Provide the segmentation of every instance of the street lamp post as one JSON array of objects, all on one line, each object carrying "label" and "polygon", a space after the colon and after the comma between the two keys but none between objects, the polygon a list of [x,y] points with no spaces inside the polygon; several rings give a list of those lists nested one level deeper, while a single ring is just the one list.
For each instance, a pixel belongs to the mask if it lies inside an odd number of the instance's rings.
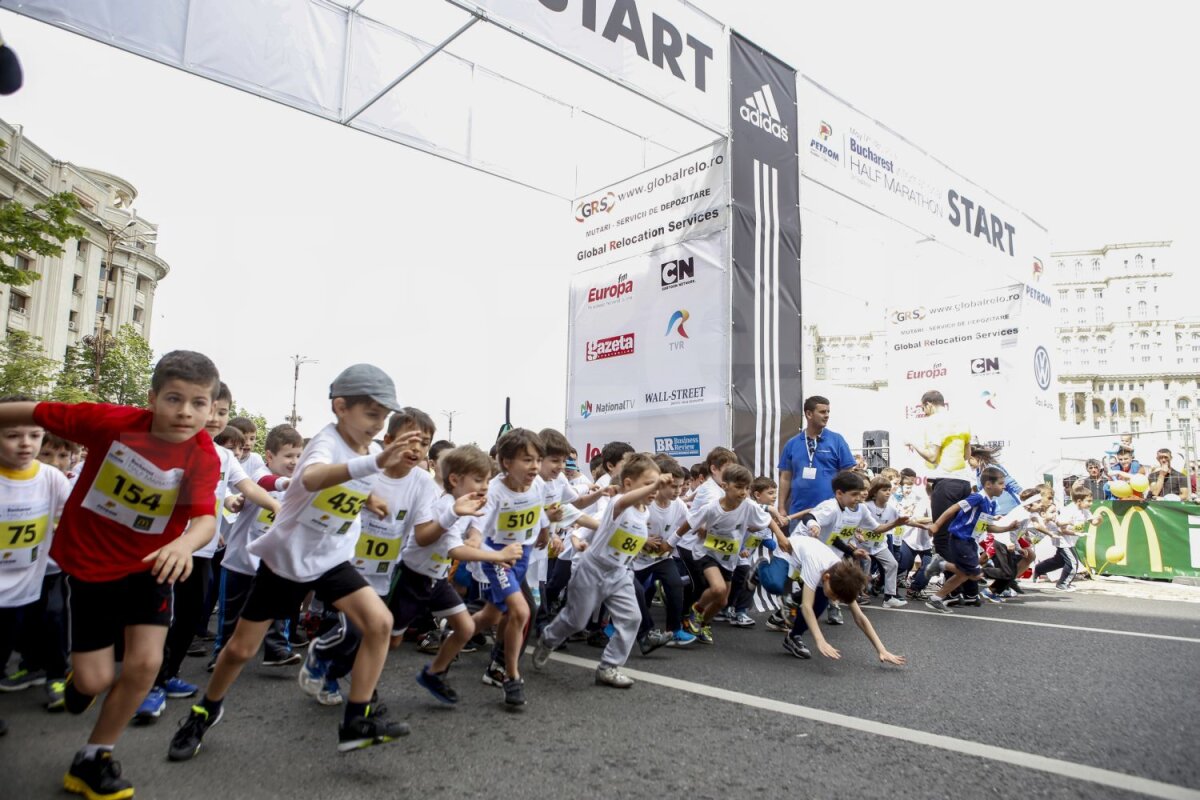
[{"label": "street lamp post", "polygon": [[453,441],[453,421],[454,417],[458,412],[455,410],[443,410],[441,413],[448,419],[447,441]]},{"label": "street lamp post", "polygon": [[316,364],[320,361],[296,354],[291,357],[294,363],[293,402],[290,418],[290,423],[293,428],[296,427],[300,418],[297,413],[297,400],[298,384],[300,368],[301,364]]},{"label": "street lamp post", "polygon": [[[100,221],[99,225],[106,234],[107,242],[105,266],[106,270],[101,287],[102,304],[98,314],[99,326],[94,345],[94,391],[99,397],[102,371],[102,363],[106,347],[106,325],[108,314],[107,308],[109,300],[107,286],[111,277],[116,274],[115,257],[118,244],[144,236],[136,230],[131,230],[137,224],[131,211],[130,218],[124,226],[119,228]],[[114,302],[120,291],[119,284],[114,287]]]}]

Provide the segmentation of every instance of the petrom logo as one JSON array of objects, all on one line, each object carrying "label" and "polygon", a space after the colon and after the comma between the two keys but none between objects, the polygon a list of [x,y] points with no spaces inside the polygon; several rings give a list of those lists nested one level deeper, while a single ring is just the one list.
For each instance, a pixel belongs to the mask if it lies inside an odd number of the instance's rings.
[{"label": "petrom logo", "polygon": [[[1129,559],[1129,541],[1132,524],[1135,517],[1141,520],[1143,533],[1147,544],[1150,570],[1157,573],[1164,572],[1162,553],[1158,535],[1152,516],[1140,505],[1122,502],[1121,506],[1130,506],[1122,518],[1109,506],[1102,506],[1096,513],[1102,520],[1107,519],[1113,529],[1113,544],[1125,553],[1125,559],[1113,563],[1127,567]],[[1094,569],[1098,566],[1096,556],[1099,526],[1091,525],[1089,529],[1086,550],[1087,564]]]}]

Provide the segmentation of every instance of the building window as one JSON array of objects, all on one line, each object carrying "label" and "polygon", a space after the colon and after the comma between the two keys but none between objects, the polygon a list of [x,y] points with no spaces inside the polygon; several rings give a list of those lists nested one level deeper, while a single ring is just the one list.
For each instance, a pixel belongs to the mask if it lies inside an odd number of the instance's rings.
[{"label": "building window", "polygon": [[68,329],[72,331],[77,330],[78,324],[78,312],[74,311],[69,311]]},{"label": "building window", "polygon": [[1081,261],[1077,260],[1074,265],[1074,269],[1076,278],[1082,278],[1083,266]]},{"label": "building window", "polygon": [[1094,288],[1092,294],[1093,292],[1093,299],[1098,301],[1103,299],[1103,288]]},{"label": "building window", "polygon": [[1097,272],[1097,273],[1101,271],[1101,261],[1097,258],[1092,259],[1092,268],[1093,272]]},{"label": "building window", "polygon": [[1079,323],[1082,324],[1086,323],[1086,308],[1082,306],[1077,308],[1077,312]]},{"label": "building window", "polygon": [[1081,288],[1080,289],[1076,289],[1075,294],[1077,301],[1083,301],[1085,297],[1086,290]]},{"label": "building window", "polygon": [[1138,310],[1138,315],[1140,319],[1146,319],[1148,316],[1148,304],[1144,301],[1139,301],[1137,306]]},{"label": "building window", "polygon": [[1141,400],[1136,398],[1130,401],[1130,414],[1139,414],[1143,413],[1143,404]]},{"label": "building window", "polygon": [[1130,422],[1130,430],[1132,433],[1136,433],[1140,432],[1140,421],[1134,420]]},{"label": "building window", "polygon": [[107,279],[108,272],[106,263],[102,261],[99,266],[99,279],[101,284],[105,283]]},{"label": "building window", "polygon": [[16,291],[11,291],[9,299],[9,308],[14,312],[21,314],[26,314],[29,299],[27,296]]},{"label": "building window", "polygon": [[77,258],[81,260],[86,260],[89,252],[89,244],[87,240],[82,239],[77,241]]},{"label": "building window", "polygon": [[1191,430],[1191,418],[1181,418],[1178,422],[1180,429],[1185,430]]},{"label": "building window", "polygon": [[1103,307],[1097,305],[1095,312],[1095,324],[1104,324],[1104,312]]},{"label": "building window", "polygon": [[1141,254],[1136,254],[1134,260],[1135,268],[1139,269],[1143,268],[1143,258]]},{"label": "building window", "polygon": [[1065,304],[1067,300],[1068,296],[1067,290],[1059,290],[1058,294],[1059,296],[1059,300],[1060,304]]},{"label": "building window", "polygon": [[1177,407],[1180,411],[1189,410],[1190,408],[1190,399],[1186,397],[1182,397],[1178,399]]},{"label": "building window", "polygon": [[1110,433],[1117,434],[1119,429],[1119,421],[1115,418],[1110,418]]},{"label": "building window", "polygon": [[135,306],[133,310],[132,316],[133,322],[141,324],[143,317],[143,308]]},{"label": "building window", "polygon": [[83,283],[83,276],[76,274],[73,276],[72,289],[73,294],[78,295],[82,295]]}]

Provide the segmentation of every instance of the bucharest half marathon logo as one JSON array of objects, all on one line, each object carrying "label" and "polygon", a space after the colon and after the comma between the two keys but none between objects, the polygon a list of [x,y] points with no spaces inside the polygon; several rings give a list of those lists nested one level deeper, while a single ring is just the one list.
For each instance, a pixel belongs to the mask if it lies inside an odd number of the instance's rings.
[{"label": "bucharest half marathon logo", "polygon": [[1051,384],[1052,376],[1051,360],[1048,352],[1044,346],[1038,346],[1035,351],[1034,356],[1034,376],[1040,389],[1044,391],[1049,389]]}]

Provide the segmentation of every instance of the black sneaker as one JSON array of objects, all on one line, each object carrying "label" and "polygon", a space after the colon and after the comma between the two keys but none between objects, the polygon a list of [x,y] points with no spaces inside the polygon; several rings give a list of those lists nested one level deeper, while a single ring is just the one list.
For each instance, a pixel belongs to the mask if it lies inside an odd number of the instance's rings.
[{"label": "black sneaker", "polygon": [[352,719],[349,723],[338,724],[338,752],[347,752],[387,743],[410,734],[410,727],[405,723],[387,720],[384,715],[387,709],[368,707],[368,715]]},{"label": "black sneaker", "polygon": [[505,680],[503,684],[503,688],[505,696],[505,704],[512,706],[522,706],[526,704],[524,692],[524,680],[519,678]]},{"label": "black sneaker", "polygon": [[459,698],[456,691],[448,684],[444,672],[440,675],[430,671],[428,665],[415,677],[418,684],[425,688],[438,700],[447,704],[456,704]]},{"label": "black sneaker", "polygon": [[294,652],[269,652],[264,654],[263,665],[270,667],[282,667],[289,666],[301,663],[304,660],[300,653]]},{"label": "black sneaker", "polygon": [[300,648],[307,647],[310,642],[309,638],[301,626],[296,626],[291,629],[289,636],[289,643],[294,647]]},{"label": "black sneaker", "polygon": [[800,636],[789,635],[784,637],[783,644],[784,649],[795,657],[801,659],[811,659],[812,655]]},{"label": "black sneaker", "polygon": [[1025,594],[1023,590],[1018,584],[1015,580],[1010,583],[1009,589],[1010,587],[1016,594],[1020,595]]},{"label": "black sneaker", "polygon": [[121,770],[119,762],[113,759],[110,751],[103,751],[94,758],[85,758],[82,753],[77,753],[71,766],[63,779],[63,786],[68,792],[84,795],[90,800],[123,800],[134,796],[134,787],[129,781],[121,778]]},{"label": "black sneaker", "polygon": [[169,747],[168,758],[172,761],[184,761],[189,760],[197,754],[201,747],[203,738],[207,731],[221,721],[223,717],[223,706],[217,713],[215,717],[211,717],[210,712],[201,705],[193,705],[188,716],[181,722],[179,728],[173,736]]},{"label": "black sneaker", "polygon": [[505,667],[494,659],[490,663],[482,677],[482,683],[486,685],[503,688],[507,679]]},{"label": "black sneaker", "polygon": [[189,645],[186,651],[186,655],[190,657],[202,657],[208,655],[208,645],[202,640],[198,638],[194,638]]},{"label": "black sneaker", "polygon": [[981,607],[983,603],[981,598],[977,594],[975,596],[963,599],[962,604],[965,608],[965,606]]}]

